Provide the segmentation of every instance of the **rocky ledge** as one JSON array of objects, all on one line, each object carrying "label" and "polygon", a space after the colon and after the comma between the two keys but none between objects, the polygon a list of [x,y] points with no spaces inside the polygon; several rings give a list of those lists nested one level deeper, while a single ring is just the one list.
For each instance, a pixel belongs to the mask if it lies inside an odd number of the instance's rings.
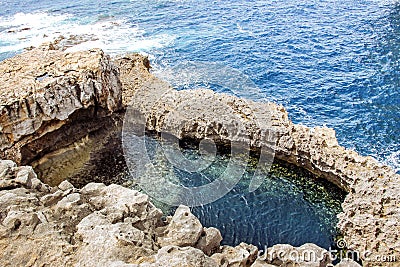
[{"label": "rocky ledge", "polygon": [[373,158],[361,156],[353,150],[346,149],[338,144],[334,130],[326,127],[311,128],[293,123],[288,119],[288,115],[283,106],[272,103],[263,103],[246,100],[230,95],[216,93],[205,89],[177,91],[164,82],[156,79],[146,81],[131,98],[131,107],[126,114],[132,118],[132,114],[142,114],[146,129],[171,134],[181,139],[186,138],[198,140],[209,138],[221,143],[236,143],[246,144],[251,148],[265,150],[267,157],[272,153],[276,160],[294,165],[307,170],[318,178],[330,181],[348,193],[342,206],[344,211],[339,215],[338,227],[343,235],[348,249],[358,253],[368,266],[388,265],[379,262],[367,263],[381,257],[400,258],[400,176],[389,167],[381,164]]},{"label": "rocky ledge", "polygon": [[[393,256],[400,258],[399,224],[400,218],[399,175],[370,157],[364,157],[339,145],[332,129],[317,127],[313,129],[292,123],[283,107],[272,103],[259,103],[202,89],[197,90],[177,91],[150,74],[148,60],[138,55],[129,55],[112,60],[100,50],[66,53],[50,44],[24,53],[0,63],[1,139],[0,154],[3,159],[11,159],[20,165],[30,164],[38,171],[40,182],[29,167],[16,167],[14,163],[7,161],[2,163],[0,223],[2,228],[3,261],[25,259],[29,247],[36,247],[36,252],[28,255],[27,265],[40,265],[39,262],[46,261],[63,264],[76,263],[91,265],[102,258],[117,265],[142,259],[144,264],[154,264],[161,259],[168,261],[187,259],[187,263],[179,263],[163,266],[190,266],[190,256],[197,255],[199,262],[228,266],[249,266],[255,260],[249,256],[245,257],[248,262],[229,265],[223,253],[240,258],[244,255],[254,255],[254,247],[242,244],[245,248],[217,248],[218,253],[196,247],[207,231],[201,228],[200,238],[195,235],[189,243],[170,243],[168,234],[156,232],[174,223],[160,220],[161,213],[150,204],[145,195],[114,185],[90,184],[81,189],[74,188],[66,182],[61,183],[69,174],[83,167],[101,145],[107,146],[112,132],[120,131],[122,116],[128,103],[137,111],[144,114],[146,129],[160,132],[168,132],[180,138],[211,138],[222,143],[237,142],[248,144],[249,147],[273,151],[277,159],[306,169],[320,178],[329,180],[348,192],[338,226],[343,234],[349,249],[359,252],[366,266],[378,266],[379,262],[368,262],[366,256],[373,260],[378,256]],[[138,235],[142,241],[130,244],[120,228],[125,223],[131,224],[128,235]],[[145,211],[141,214],[128,199],[146,199]],[[190,226],[176,223],[186,231],[201,227],[197,223]],[[117,203],[121,203],[121,213],[111,211]],[[219,240],[217,230],[212,229],[213,240]],[[153,226],[139,227],[142,219]],[[124,258],[124,251],[128,251],[133,258]],[[112,235],[120,231],[121,239]],[[270,263],[284,266],[288,265],[271,261]],[[133,195],[125,198],[125,192]],[[177,247],[167,248],[171,244]]]},{"label": "rocky ledge", "polygon": [[[114,125],[113,117],[122,107],[122,89],[117,67],[111,62],[110,57],[98,49],[77,53],[65,53],[59,50],[51,50],[52,46],[44,46],[0,62],[0,98],[1,108],[0,123],[1,127],[0,138],[0,157],[12,159],[19,164],[41,165],[42,177],[61,177],[72,171],[77,166],[71,166],[62,170],[51,169],[55,161],[63,161],[65,166],[78,162],[77,157],[85,157],[82,150],[79,156],[72,152],[87,145],[87,135],[98,135],[99,140],[106,139],[107,133]],[[55,179],[45,181],[51,184],[59,184],[62,180]]]},{"label": "rocky ledge", "polygon": [[[191,213],[189,207],[179,206],[173,216],[162,218],[162,212],[151,203],[147,195],[115,184],[107,186],[101,183],[90,183],[79,190],[65,180],[56,187],[50,187],[39,180],[31,167],[18,167],[13,161],[1,160],[0,165],[0,266],[109,266],[156,267],[191,266],[201,267],[226,266],[244,267],[249,266],[255,267],[270,266],[327,266],[331,262],[326,251],[312,244],[306,244],[298,248],[294,248],[288,245],[277,245],[268,249],[269,255],[265,255],[254,246],[242,243],[236,247],[220,246],[222,238],[218,229],[203,227],[197,218]],[[301,258],[293,259],[293,251],[302,256],[304,251],[316,254],[315,258],[305,259]],[[358,264],[347,260],[335,266],[358,266]]]}]

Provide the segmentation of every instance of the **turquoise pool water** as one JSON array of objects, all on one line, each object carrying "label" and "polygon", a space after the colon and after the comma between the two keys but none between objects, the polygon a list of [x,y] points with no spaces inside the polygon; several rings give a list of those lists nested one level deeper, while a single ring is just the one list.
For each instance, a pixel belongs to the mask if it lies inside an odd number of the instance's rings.
[{"label": "turquoise pool water", "polygon": [[[179,190],[170,196],[165,188],[166,182],[170,182],[183,187],[198,187],[212,182],[221,178],[231,162],[246,166],[243,175],[234,178],[239,178],[234,188],[214,202],[192,207],[192,211],[206,227],[216,227],[221,230],[223,237],[223,244],[237,245],[241,242],[251,243],[262,249],[276,244],[287,243],[297,246],[311,242],[327,249],[334,246],[334,239],[337,234],[336,225],[338,221],[336,216],[341,210],[341,204],[346,194],[335,186],[321,179],[317,179],[305,171],[289,166],[285,166],[281,163],[259,168],[261,172],[254,173],[258,164],[257,153],[250,153],[250,157],[238,154],[235,158],[229,153],[229,149],[223,152],[210,155],[199,152],[198,146],[186,142],[179,147],[176,143],[171,143],[158,138],[148,137],[146,141],[146,153],[150,160],[146,165],[151,171],[145,172],[133,182],[133,188],[143,188],[140,179],[150,182],[151,188],[144,187],[144,192],[149,193],[157,205],[163,209],[165,213],[172,214],[175,208],[163,203],[175,198],[182,197]],[[257,190],[250,192],[249,185],[255,174],[264,181]],[[190,166],[191,162],[197,162],[204,159],[208,161],[199,169],[193,170]],[[208,190],[202,190],[200,198],[214,194],[218,187]],[[175,155],[182,156],[186,163],[182,164],[170,160]],[[164,191],[160,196],[156,188]],[[128,174],[127,179],[131,179]]]}]

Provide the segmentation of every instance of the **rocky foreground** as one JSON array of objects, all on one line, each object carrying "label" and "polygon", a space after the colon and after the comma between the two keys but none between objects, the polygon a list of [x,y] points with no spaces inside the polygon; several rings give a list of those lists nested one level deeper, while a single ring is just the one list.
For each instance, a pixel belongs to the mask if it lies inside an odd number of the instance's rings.
[{"label": "rocky foreground", "polygon": [[[148,196],[137,191],[128,189],[116,184],[107,186],[101,183],[90,183],[79,190],[65,180],[56,187],[50,187],[39,180],[31,167],[18,167],[13,161],[3,160],[0,164],[0,208],[1,212],[0,237],[0,266],[97,266],[164,267],[183,266],[203,267],[224,266],[251,267],[274,266],[327,266],[331,262],[327,251],[312,244],[306,244],[298,248],[294,248],[288,245],[277,245],[269,249],[267,257],[254,246],[243,243],[235,247],[219,246],[222,239],[219,229],[203,227],[199,221],[190,211],[188,207],[180,206],[172,217],[162,218],[162,212],[151,203]],[[302,259],[303,251],[315,253],[316,257]],[[359,266],[355,262],[344,261],[336,266]],[[294,251],[300,256],[297,260],[292,257]]]},{"label": "rocky foreground", "polygon": [[[377,256],[394,256],[400,260],[400,194],[399,175],[370,157],[364,157],[339,145],[332,129],[318,127],[314,129],[292,123],[283,107],[272,103],[258,103],[206,90],[176,91],[150,74],[148,60],[138,55],[129,55],[113,59],[97,49],[66,54],[57,44],[47,44],[0,63],[0,94],[1,108],[0,157],[11,160],[20,165],[32,165],[38,173],[39,181],[31,167],[16,167],[12,161],[1,161],[0,189],[1,265],[21,266],[64,265],[100,266],[134,264],[141,266],[267,266],[271,264],[279,266],[292,266],[289,259],[272,257],[267,261],[256,261],[257,249],[253,246],[243,244],[235,248],[219,247],[220,235],[217,229],[204,229],[186,207],[180,207],[173,218],[163,221],[159,210],[150,203],[145,195],[116,185],[88,184],[79,190],[63,180],[71,174],[84,167],[88,161],[112,140],[112,135],[121,131],[122,118],[128,105],[146,115],[145,128],[159,132],[167,131],[180,138],[212,138],[216,140],[245,143],[252,147],[273,150],[277,159],[306,169],[320,178],[329,180],[348,192],[338,226],[342,233],[349,249],[359,252],[365,266],[390,266],[377,260]],[[299,266],[325,266],[330,262],[321,256],[321,262],[303,263]],[[309,244],[306,249],[315,249],[320,254],[325,252]],[[290,250],[290,246],[283,245],[279,248]],[[83,184],[91,181],[89,176]],[[233,134],[232,129],[239,130]]]}]

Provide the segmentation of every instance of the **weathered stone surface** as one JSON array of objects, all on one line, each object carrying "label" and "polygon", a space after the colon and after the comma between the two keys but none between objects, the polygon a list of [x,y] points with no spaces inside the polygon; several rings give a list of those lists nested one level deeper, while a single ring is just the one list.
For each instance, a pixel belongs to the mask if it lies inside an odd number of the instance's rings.
[{"label": "weathered stone surface", "polygon": [[30,163],[51,152],[58,151],[80,140],[92,132],[101,129],[101,121],[112,113],[122,108],[121,95],[121,85],[118,75],[118,70],[111,61],[102,51],[97,49],[73,53],[66,53],[56,50],[46,50],[40,47],[0,62],[0,107],[1,111],[0,120],[0,156],[23,164]]},{"label": "weathered stone surface", "polygon": [[71,183],[66,180],[65,180],[59,184],[58,187],[60,190],[65,191],[70,190],[68,189],[73,189],[74,187]]},{"label": "weathered stone surface", "polygon": [[128,55],[118,57],[113,60],[118,67],[120,72],[120,78],[122,85],[123,89],[122,94],[122,101],[125,106],[131,102],[133,96],[146,82],[150,80],[154,80],[154,76],[149,73],[150,63],[147,57],[144,57],[138,54],[126,54]]},{"label": "weathered stone surface", "polygon": [[165,236],[161,237],[158,241],[162,246],[172,245],[179,246],[194,246],[199,239],[203,231],[203,228],[199,220],[191,213],[189,208],[181,205],[177,209],[168,226],[165,232]]},{"label": "weathered stone surface", "polygon": [[153,255],[157,249],[154,242],[149,234],[136,228],[129,223],[120,222],[116,223],[112,223],[113,218],[109,219],[106,215],[101,214],[101,212],[95,212],[84,218],[77,226],[76,237],[83,242],[76,251],[76,257],[78,265],[83,266],[106,266],[112,262],[119,261],[129,263],[133,262],[142,257]]},{"label": "weathered stone surface", "polygon": [[242,243],[235,247],[225,246],[222,247],[221,252],[213,254],[211,257],[213,259],[218,263],[218,266],[231,267],[244,267],[252,265],[257,258],[258,254],[258,250],[255,246],[243,243]]},{"label": "weathered stone surface", "polygon": [[105,186],[104,184],[97,184],[91,183],[82,188],[81,192],[96,209],[101,211],[101,213],[105,215],[113,222],[124,220],[132,224],[137,228],[142,230],[149,229],[155,229],[160,223],[160,219],[163,213],[158,209],[149,201],[149,197],[147,195],[113,184],[109,186]]},{"label": "weathered stone surface", "polygon": [[338,225],[344,236],[348,249],[358,252],[363,259],[366,254],[370,260],[363,265],[367,266],[385,266],[385,263],[377,262],[373,260],[383,255],[390,257],[400,257],[400,228],[399,224],[400,220],[400,191],[398,187],[399,183],[397,177],[388,177],[384,176],[373,179],[369,178],[364,184],[359,183],[354,193],[349,194],[342,205],[344,212],[338,215],[340,220]]},{"label": "weathered stone surface", "polygon": [[223,238],[219,230],[215,228],[211,227],[209,228],[203,228],[203,231],[197,243],[196,244],[196,248],[198,248],[202,250],[206,255],[210,255],[219,252],[220,246],[220,244]]},{"label": "weathered stone surface", "polygon": [[0,160],[0,177],[3,177],[0,180],[0,190],[11,189],[20,187],[24,187],[28,189],[35,189],[40,191],[45,192],[49,191],[49,187],[45,184],[44,184],[38,179],[36,174],[33,169],[29,166],[25,166],[17,167],[17,164],[15,162],[8,160]]},{"label": "weathered stone surface", "polygon": [[155,257],[155,261],[153,264],[149,265],[144,264],[139,266],[166,267],[176,266],[201,267],[215,267],[219,266],[215,261],[207,256],[200,250],[196,249],[192,247],[183,247],[185,248],[174,246],[167,246],[160,249]]}]

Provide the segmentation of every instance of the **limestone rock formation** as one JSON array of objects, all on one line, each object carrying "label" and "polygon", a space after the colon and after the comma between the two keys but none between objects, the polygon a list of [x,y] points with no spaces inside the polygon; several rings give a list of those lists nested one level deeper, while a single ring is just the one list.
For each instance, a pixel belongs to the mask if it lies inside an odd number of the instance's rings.
[{"label": "limestone rock formation", "polygon": [[258,248],[253,245],[246,244],[241,242],[237,247],[224,246],[221,248],[221,252],[213,254],[211,257],[218,263],[218,266],[241,267],[249,266],[254,263],[257,258],[258,254]]},{"label": "limestone rock formation", "polygon": [[181,205],[176,209],[175,213],[166,229],[164,237],[160,238],[159,243],[163,246],[169,245],[184,246],[194,246],[199,239],[203,231],[203,228],[199,220],[191,213],[189,208]]},{"label": "limestone rock formation", "polygon": [[215,253],[220,251],[220,244],[222,240],[223,239],[219,230],[213,227],[207,228],[205,227],[199,239],[196,244],[196,248],[202,250],[205,254],[209,256]]},{"label": "limestone rock formation", "polygon": [[[246,144],[250,147],[264,149],[281,161],[306,169],[320,178],[329,180],[348,192],[338,226],[342,232],[348,249],[358,251],[366,266],[386,266],[381,262],[375,261],[379,255],[400,257],[399,229],[400,213],[400,176],[370,157],[364,157],[342,147],[337,142],[334,130],[323,127],[310,128],[292,123],[283,107],[272,103],[259,103],[203,89],[182,91],[175,90],[150,74],[148,60],[137,55],[128,55],[112,60],[99,49],[69,53],[63,51],[69,42],[61,39],[57,44],[47,44],[0,63],[0,101],[1,105],[0,126],[0,158],[15,160],[19,164],[31,164],[40,172],[39,180],[31,167],[18,167],[13,161],[0,161],[0,265],[25,266],[46,265],[61,266],[68,265],[95,266],[167,266],[168,262],[183,266],[199,262],[205,266],[243,266],[273,264],[286,265],[286,260],[266,262],[256,260],[257,248],[243,243],[235,247],[219,246],[221,236],[217,229],[204,228],[190,212],[182,206],[168,222],[162,222],[160,211],[151,204],[146,195],[115,185],[91,183],[79,190],[62,179],[84,165],[100,147],[111,140],[111,135],[119,131],[122,123],[119,112],[129,103],[144,116],[147,130],[170,133],[180,138],[202,139],[206,137],[222,143]],[[287,247],[291,251],[300,251],[304,248]],[[351,263],[343,261],[341,266]],[[55,166],[63,166],[62,171]]]},{"label": "limestone rock formation", "polygon": [[144,264],[138,265],[141,267],[160,267],[182,266],[211,267],[218,267],[217,263],[212,259],[205,255],[201,250],[191,247],[166,246],[160,249],[154,257],[154,262],[148,265]]},{"label": "limestone rock formation", "polygon": [[150,63],[147,57],[144,57],[138,54],[129,54],[117,57],[113,60],[118,67],[120,72],[120,78],[122,85],[123,89],[122,94],[122,101],[125,106],[129,105],[136,91],[140,89],[145,84],[150,80],[154,80],[154,76],[149,72],[150,68]]},{"label": "limestone rock formation", "polygon": [[[179,266],[210,267],[290,266],[287,255],[277,255],[269,261],[264,260],[255,246],[242,243],[235,247],[220,246],[221,235],[217,229],[203,227],[187,206],[180,206],[172,217],[166,220],[162,220],[162,212],[151,203],[147,195],[115,184],[107,186],[100,183],[90,183],[81,189],[75,188],[71,183],[64,181],[57,187],[51,187],[39,181],[31,167],[19,167],[12,161],[0,160],[0,266],[115,266],[148,267],[175,267]],[[298,248],[283,245],[276,246],[270,249],[280,249],[284,246],[286,252],[292,256],[293,251],[299,253],[305,250],[314,251],[319,255],[325,250],[309,244]],[[329,261],[306,262],[297,261],[298,266],[328,266]]]},{"label": "limestone rock formation", "polygon": [[[50,187],[40,182],[37,178],[31,167],[17,167],[13,161],[0,161],[0,183],[1,187],[0,196],[1,215],[0,220],[0,266],[39,266],[45,264],[53,266],[106,266],[114,264],[151,261],[158,262],[166,261],[175,254],[187,254],[187,261],[194,261],[203,257],[205,264],[212,261],[202,251],[194,248],[189,249],[172,248],[173,253],[167,248],[159,251],[160,245],[157,241],[158,237],[159,227],[165,227],[161,219],[162,213],[150,202],[147,195],[116,185],[105,186],[104,184],[90,183],[80,190],[64,180],[58,187]],[[186,207],[182,207],[189,216],[194,217]],[[179,220],[179,214],[172,218],[173,222]],[[200,233],[204,230],[200,224]],[[181,236],[184,243],[186,236]],[[177,256],[177,261],[182,260]]]},{"label": "limestone rock formation", "polygon": [[[206,138],[214,140],[218,143],[245,144],[249,147],[264,149],[267,155],[272,155],[278,160],[306,169],[318,178],[328,180],[348,192],[338,226],[343,233],[349,249],[357,251],[363,259],[367,260],[364,255],[390,255],[400,257],[400,230],[398,222],[400,221],[400,176],[390,168],[379,163],[373,158],[360,155],[339,145],[334,130],[324,127],[309,128],[305,126],[292,123],[283,107],[272,103],[259,103],[203,89],[178,91],[172,88],[166,83],[155,78],[146,82],[141,88],[137,88],[131,100],[131,107],[125,115],[132,119],[132,114],[142,114],[146,129],[162,133],[167,133],[177,137],[199,140]],[[139,118],[137,124],[141,123]]]},{"label": "limestone rock formation", "polygon": [[90,134],[99,130],[110,124],[109,119],[110,114],[122,108],[121,96],[122,90],[117,69],[108,56],[98,49],[73,53],[67,53],[57,50],[50,50],[40,47],[0,62],[0,100],[1,106],[0,127],[0,155],[3,159],[8,158],[22,164],[29,164],[36,160],[44,161],[43,156],[55,151],[64,155],[68,162],[67,148],[72,145],[75,147]]}]

